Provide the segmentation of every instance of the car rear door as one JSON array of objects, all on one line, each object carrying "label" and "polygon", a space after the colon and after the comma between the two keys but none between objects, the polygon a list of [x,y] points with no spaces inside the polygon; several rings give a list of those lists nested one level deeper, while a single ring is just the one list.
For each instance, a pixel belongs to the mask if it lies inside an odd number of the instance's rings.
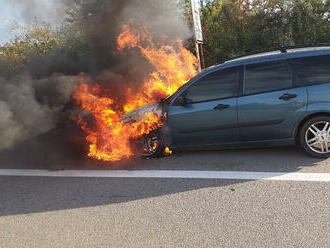
[{"label": "car rear door", "polygon": [[239,134],[241,142],[242,141],[282,140],[293,138],[293,131],[298,120],[303,116],[306,111],[307,103],[307,91],[305,87],[294,87],[293,82],[293,73],[287,61],[283,60],[263,63],[253,64],[245,66],[242,92],[242,96],[238,98],[238,116]]},{"label": "car rear door", "polygon": [[330,88],[330,55],[326,55],[322,54],[322,55],[290,59],[289,62],[293,67],[296,73],[296,85],[300,87],[306,86],[308,95],[308,107],[307,111],[311,114],[315,112],[329,112],[330,94],[329,90]]},{"label": "car rear door", "polygon": [[[180,147],[198,147],[237,141],[238,137],[237,122],[237,100],[238,90],[239,72],[238,68],[231,68],[216,71],[208,74],[198,80],[191,85],[169,106],[168,115],[168,123],[171,131],[171,135],[175,144]],[[178,99],[182,98],[184,94],[188,104],[182,104],[178,103]]]}]

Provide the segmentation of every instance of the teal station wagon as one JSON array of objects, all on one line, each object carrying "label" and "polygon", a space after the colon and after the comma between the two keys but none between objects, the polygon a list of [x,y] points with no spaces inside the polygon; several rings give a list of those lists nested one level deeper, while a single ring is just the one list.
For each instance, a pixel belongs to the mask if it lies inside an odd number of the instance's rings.
[{"label": "teal station wagon", "polygon": [[208,68],[192,79],[174,94],[156,106],[163,116],[166,124],[159,130],[150,134],[144,138],[144,150],[147,156],[156,156],[162,153],[165,146],[169,146],[172,150],[190,150],[231,148],[242,147],[259,147],[300,144],[307,153],[320,157],[328,157],[330,153],[330,45],[321,45],[319,46],[289,47],[269,50],[265,52],[242,56]]}]

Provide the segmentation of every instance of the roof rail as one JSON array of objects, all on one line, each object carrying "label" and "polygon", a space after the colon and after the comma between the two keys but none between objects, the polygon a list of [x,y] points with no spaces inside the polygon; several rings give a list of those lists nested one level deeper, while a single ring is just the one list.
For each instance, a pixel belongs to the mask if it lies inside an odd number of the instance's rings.
[{"label": "roof rail", "polygon": [[330,43],[323,43],[325,44],[319,43],[321,44],[306,44],[302,45],[286,46],[276,48],[272,48],[261,50],[257,50],[249,52],[243,55],[237,56],[230,59],[231,60],[232,60],[248,56],[255,55],[257,54],[270,52],[279,51],[282,53],[287,53],[287,50],[292,49],[307,48],[320,47],[329,46],[330,48]]}]

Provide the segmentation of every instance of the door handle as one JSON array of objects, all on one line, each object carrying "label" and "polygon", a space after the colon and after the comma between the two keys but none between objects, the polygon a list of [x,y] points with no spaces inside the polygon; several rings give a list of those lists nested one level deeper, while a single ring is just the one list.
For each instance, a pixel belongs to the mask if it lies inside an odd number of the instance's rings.
[{"label": "door handle", "polygon": [[226,104],[219,104],[213,108],[216,110],[222,110],[230,107],[230,105]]},{"label": "door handle", "polygon": [[286,100],[284,101],[297,97],[297,95],[295,94],[289,94],[287,93],[279,97],[280,100]]}]

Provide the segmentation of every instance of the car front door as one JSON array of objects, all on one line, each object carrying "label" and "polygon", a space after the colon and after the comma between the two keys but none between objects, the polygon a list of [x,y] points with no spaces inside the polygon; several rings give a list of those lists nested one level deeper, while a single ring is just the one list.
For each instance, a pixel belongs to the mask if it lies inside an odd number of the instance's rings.
[{"label": "car front door", "polygon": [[250,65],[245,65],[243,85],[243,95],[238,98],[238,120],[240,141],[253,141],[290,139],[293,135],[293,131],[298,120],[303,116],[306,111],[307,101],[307,91],[305,87],[293,87],[293,73],[287,61],[284,60]]},{"label": "car front door", "polygon": [[232,68],[228,69],[224,69],[209,73],[192,84],[179,96],[170,105],[168,111],[168,122],[173,140],[176,145],[181,148],[198,147],[237,141],[238,137],[237,120],[237,103],[239,72],[239,68]]}]

